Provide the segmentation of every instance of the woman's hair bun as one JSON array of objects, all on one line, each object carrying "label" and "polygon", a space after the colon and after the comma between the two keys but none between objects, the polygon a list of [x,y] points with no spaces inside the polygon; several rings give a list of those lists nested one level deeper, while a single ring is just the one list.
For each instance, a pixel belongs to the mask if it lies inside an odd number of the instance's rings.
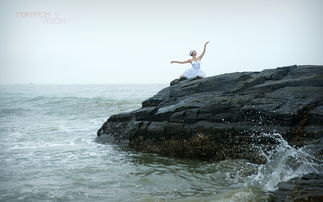
[{"label": "woman's hair bun", "polygon": [[190,57],[195,50],[192,50],[189,52],[189,55]]}]

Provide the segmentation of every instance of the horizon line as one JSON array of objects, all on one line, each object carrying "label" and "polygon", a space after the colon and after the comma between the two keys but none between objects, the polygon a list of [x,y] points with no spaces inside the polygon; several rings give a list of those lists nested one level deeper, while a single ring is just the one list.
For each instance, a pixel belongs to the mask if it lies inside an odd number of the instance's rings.
[{"label": "horizon line", "polygon": [[1,86],[16,85],[161,85],[170,84],[168,83],[38,83],[31,82],[27,83],[0,83]]}]

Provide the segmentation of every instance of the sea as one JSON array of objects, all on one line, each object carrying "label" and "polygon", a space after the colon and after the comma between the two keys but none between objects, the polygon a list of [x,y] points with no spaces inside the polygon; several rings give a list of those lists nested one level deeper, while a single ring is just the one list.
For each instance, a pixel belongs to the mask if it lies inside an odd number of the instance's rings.
[{"label": "sea", "polygon": [[95,134],[103,123],[113,114],[139,109],[142,101],[152,96],[168,84],[104,85],[53,85],[17,84],[17,85],[0,85],[0,202],[11,202],[28,201],[32,202],[57,201],[93,202],[119,201],[162,202],[166,201],[191,202],[226,201],[230,202],[265,201],[269,200],[272,192],[277,189],[277,183],[312,172],[319,172],[320,162],[312,156],[310,151],[306,148],[295,148],[291,146],[277,133],[263,134],[277,139],[279,143],[275,149],[270,152],[265,152],[259,147],[257,152],[263,152],[269,162],[262,165],[254,164],[242,159],[238,160],[231,159],[218,162],[171,158],[154,154],[137,152],[130,149],[121,148],[116,144],[99,142]]}]

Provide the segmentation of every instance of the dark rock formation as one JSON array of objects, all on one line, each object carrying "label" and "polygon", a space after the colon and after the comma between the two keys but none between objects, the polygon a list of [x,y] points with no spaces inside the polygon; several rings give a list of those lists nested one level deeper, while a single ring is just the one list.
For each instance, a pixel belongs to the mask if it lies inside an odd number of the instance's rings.
[{"label": "dark rock formation", "polygon": [[278,184],[278,190],[272,193],[272,196],[271,201],[275,201],[282,202],[286,201],[301,202],[322,202],[323,200],[323,174],[307,174],[300,178],[294,178],[286,182],[282,182]]},{"label": "dark rock formation", "polygon": [[[113,115],[108,119],[98,131],[97,135],[102,139],[107,138],[111,141],[124,145],[137,150],[172,156],[205,159],[222,160],[229,158],[247,159],[253,162],[262,163],[266,161],[257,150],[256,144],[269,149],[275,144],[275,139],[261,137],[256,134],[278,132],[291,144],[299,146],[315,141],[322,146],[323,122],[323,66],[298,66],[294,65],[273,69],[269,69],[258,72],[239,72],[219,75],[200,79],[174,80],[169,87],[163,89],[154,96],[142,102],[142,108],[131,112]],[[322,156],[322,148],[315,147],[317,156]]]}]

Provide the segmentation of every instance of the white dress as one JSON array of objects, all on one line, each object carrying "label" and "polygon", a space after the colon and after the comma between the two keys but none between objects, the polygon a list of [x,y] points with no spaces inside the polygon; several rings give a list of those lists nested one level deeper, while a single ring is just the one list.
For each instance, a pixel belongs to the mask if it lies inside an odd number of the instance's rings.
[{"label": "white dress", "polygon": [[190,78],[194,78],[198,76],[203,78],[204,76],[205,78],[205,74],[204,72],[200,70],[200,61],[192,61],[192,67],[184,72],[183,76],[188,79]]}]

